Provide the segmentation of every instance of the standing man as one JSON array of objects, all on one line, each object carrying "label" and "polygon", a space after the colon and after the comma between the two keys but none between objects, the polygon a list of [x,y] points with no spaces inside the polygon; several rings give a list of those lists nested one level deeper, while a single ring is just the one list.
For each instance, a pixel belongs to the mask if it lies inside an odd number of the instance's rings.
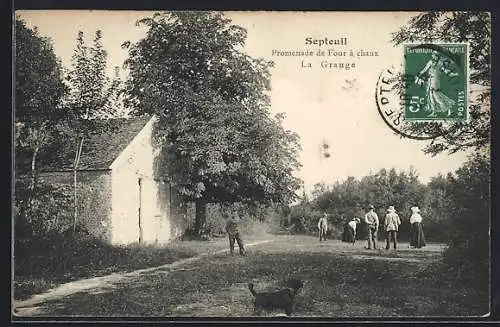
[{"label": "standing man", "polygon": [[228,234],[229,239],[230,251],[231,255],[234,255],[234,246],[235,240],[237,241],[239,248],[239,254],[242,255],[246,255],[246,252],[244,248],[243,241],[242,241],[238,227],[239,217],[237,216],[233,216],[227,221],[225,229]]},{"label": "standing man", "polygon": [[393,242],[394,249],[396,249],[397,241],[397,234],[398,228],[401,223],[401,221],[395,210],[394,206],[390,206],[387,211],[389,211],[388,212],[385,218],[384,224],[385,230],[387,234],[386,239],[386,250],[389,250],[390,246],[391,238]]},{"label": "standing man", "polygon": [[374,211],[374,207],[373,205],[369,205],[369,210],[365,215],[365,222],[367,225],[368,241],[368,245],[367,249],[371,249],[372,247],[371,245],[373,241],[373,248],[377,250],[377,234],[379,226],[379,221],[378,216]]},{"label": "standing man", "polygon": [[327,213],[324,213],[323,217],[320,218],[318,223],[319,235],[319,241],[321,242],[322,240],[326,241],[326,233],[328,229],[327,223],[328,225],[327,218]]}]

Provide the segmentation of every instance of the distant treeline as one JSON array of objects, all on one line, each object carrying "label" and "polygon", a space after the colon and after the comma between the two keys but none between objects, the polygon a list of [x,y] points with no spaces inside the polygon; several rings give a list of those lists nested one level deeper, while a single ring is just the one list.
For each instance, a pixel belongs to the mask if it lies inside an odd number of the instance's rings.
[{"label": "distant treeline", "polygon": [[[402,221],[399,236],[403,241],[409,237],[409,220],[411,206],[418,206],[421,210],[426,238],[430,242],[446,242],[450,240],[456,226],[456,219],[467,212],[474,212],[478,215],[487,213],[489,209],[489,162],[486,156],[475,155],[461,168],[454,173],[442,174],[432,177],[427,184],[420,182],[417,172],[413,169],[406,171],[398,171],[394,168],[388,169],[382,169],[359,179],[350,177],[342,182],[337,182],[332,185],[316,184],[311,197],[303,195],[301,202],[291,208],[287,225],[299,233],[311,233],[317,230],[317,221],[323,212],[327,212],[330,226],[330,236],[339,238],[344,224],[354,217],[358,217],[362,220],[369,204],[373,204],[378,215],[382,226],[388,206],[394,205]],[[358,238],[364,238],[366,234],[363,223],[358,233]],[[475,216],[476,219],[483,219],[486,227],[489,218],[488,215],[482,217]],[[381,227],[378,236],[385,237]],[[486,228],[482,237],[488,237]]]}]

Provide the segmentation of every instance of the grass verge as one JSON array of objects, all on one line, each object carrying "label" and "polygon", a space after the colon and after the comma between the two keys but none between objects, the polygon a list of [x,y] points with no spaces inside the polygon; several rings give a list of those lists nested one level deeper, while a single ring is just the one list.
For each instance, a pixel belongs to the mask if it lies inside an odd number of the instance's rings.
[{"label": "grass verge", "polygon": [[42,293],[63,283],[81,279],[102,276],[117,272],[127,272],[139,269],[164,265],[185,258],[192,257],[205,251],[221,249],[225,246],[225,238],[211,242],[203,241],[194,241],[184,242],[176,241],[163,247],[131,245],[127,246],[113,246],[92,238],[87,235],[78,234],[74,237],[70,235],[60,235],[42,239],[34,239],[23,242],[16,242],[14,253],[14,300],[24,300],[35,294]]}]

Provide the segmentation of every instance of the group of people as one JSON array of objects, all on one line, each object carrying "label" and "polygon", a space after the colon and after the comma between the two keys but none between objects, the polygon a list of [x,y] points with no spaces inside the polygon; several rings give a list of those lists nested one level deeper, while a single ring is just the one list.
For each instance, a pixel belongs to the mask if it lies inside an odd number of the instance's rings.
[{"label": "group of people", "polygon": [[[391,242],[393,245],[393,249],[397,249],[397,233],[401,224],[401,220],[393,205],[388,207],[384,222],[384,230],[386,234],[386,250],[390,248]],[[418,206],[411,207],[410,226],[410,248],[420,248],[425,246],[425,239],[422,224],[422,217]],[[368,244],[367,249],[377,249],[377,236],[379,228],[379,219],[377,214],[373,205],[369,205],[367,214],[365,214],[364,221],[367,227],[367,240]],[[356,217],[344,225],[344,231],[342,241],[346,242],[355,243],[357,225],[361,224],[361,219]],[[326,213],[320,220],[326,220]],[[320,242],[322,233],[321,228],[320,230]],[[321,226],[318,223],[318,229]]]},{"label": "group of people", "polygon": [[[384,230],[386,233],[386,250],[390,249],[390,243],[396,250],[397,246],[397,233],[401,224],[401,220],[393,205],[388,207],[384,222]],[[412,212],[409,220],[410,224],[410,247],[415,248],[420,248],[425,246],[425,239],[422,224],[422,217],[420,214],[420,209],[416,206],[410,208]],[[363,218],[367,228],[367,238],[368,244],[367,249],[377,249],[377,236],[379,228],[379,218],[373,205],[368,205],[368,211]],[[232,217],[226,221],[225,229],[228,235],[231,255],[234,254],[235,241],[238,245],[240,255],[247,255],[244,246],[239,230],[238,225],[239,217]],[[345,224],[342,241],[354,244],[356,239],[356,234],[358,227],[361,223],[361,218],[355,217]],[[318,222],[319,238],[320,242],[325,241],[328,229],[327,213],[325,212]]]}]

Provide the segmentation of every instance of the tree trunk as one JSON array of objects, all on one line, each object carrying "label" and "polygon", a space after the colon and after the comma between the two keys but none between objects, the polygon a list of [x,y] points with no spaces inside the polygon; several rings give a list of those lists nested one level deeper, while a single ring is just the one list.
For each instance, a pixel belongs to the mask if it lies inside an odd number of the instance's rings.
[{"label": "tree trunk", "polygon": [[73,172],[74,193],[74,206],[73,225],[73,234],[75,233],[76,229],[76,223],[78,215],[77,198],[77,168],[75,165]]},{"label": "tree trunk", "polygon": [[[32,157],[31,164],[31,178],[28,193],[29,191],[28,198],[28,215],[30,215],[34,197],[36,184],[36,159],[40,148],[38,145],[34,150]],[[28,222],[32,223],[31,222],[31,217],[27,217]]]},{"label": "tree trunk", "polygon": [[195,216],[195,224],[194,229],[195,235],[200,236],[201,236],[201,232],[202,228],[205,224],[206,220],[206,205],[205,199],[201,198],[200,198],[195,201],[195,207],[196,211]]},{"label": "tree trunk", "polygon": [[82,137],[80,141],[80,143],[77,148],[74,164],[73,174],[74,192],[74,207],[73,226],[73,234],[75,234],[78,215],[78,211],[77,192],[77,172],[81,154],[84,138]]}]

